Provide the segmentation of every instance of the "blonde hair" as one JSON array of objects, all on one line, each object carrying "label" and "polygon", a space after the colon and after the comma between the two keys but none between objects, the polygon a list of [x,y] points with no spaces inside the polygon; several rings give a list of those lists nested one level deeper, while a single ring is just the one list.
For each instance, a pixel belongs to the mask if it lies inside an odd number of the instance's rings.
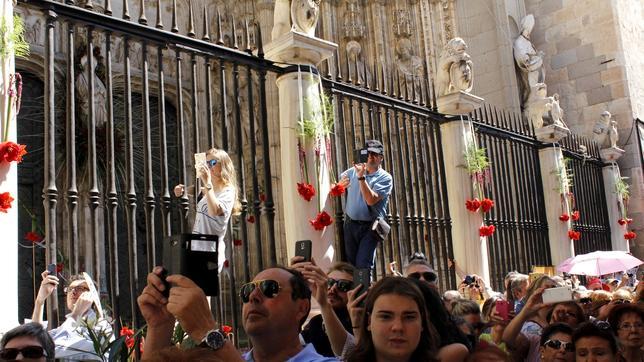
[{"label": "blonde hair", "polygon": [[631,303],[633,301],[632,294],[629,290],[623,287],[614,291],[612,297],[613,300],[624,299],[622,300],[627,300]]},{"label": "blonde hair", "polygon": [[211,148],[206,152],[221,164],[221,178],[224,185],[233,187],[235,192],[235,199],[231,215],[238,215],[241,210],[241,203],[239,200],[239,187],[237,181],[237,175],[232,161],[230,157],[226,151],[219,149],[215,148]]},{"label": "blonde hair", "polygon": [[612,299],[612,293],[609,292],[604,290],[597,290],[592,292],[590,296],[592,302],[609,301],[613,300]]}]

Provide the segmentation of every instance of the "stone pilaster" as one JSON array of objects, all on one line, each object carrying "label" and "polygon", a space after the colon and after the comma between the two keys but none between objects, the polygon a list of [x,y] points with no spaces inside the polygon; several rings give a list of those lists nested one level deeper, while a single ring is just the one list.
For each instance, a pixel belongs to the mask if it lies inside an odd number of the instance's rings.
[{"label": "stone pilaster", "polygon": [[[0,334],[19,324],[17,319],[18,312],[18,267],[17,263],[18,259],[18,206],[17,183],[17,164],[13,162],[9,164],[2,161],[0,165],[0,193],[9,192],[14,199],[11,209],[6,213],[0,213],[0,223],[3,237],[0,243],[0,273],[3,277],[2,288],[4,295],[0,300]],[[6,123],[8,98],[9,76],[15,72],[15,62],[13,52],[5,59],[0,59],[0,135],[5,134],[3,128]],[[0,19],[8,24],[9,28],[13,29],[13,12],[14,2],[10,0],[2,0],[0,11]],[[16,116],[15,111],[12,113],[8,135],[9,140],[16,141]]]},{"label": "stone pilaster", "polygon": [[611,235],[611,244],[612,250],[618,250],[630,252],[629,242],[624,237],[624,235],[627,231],[627,225],[620,225],[618,222],[622,217],[619,206],[622,200],[619,200],[616,191],[616,184],[621,176],[619,166],[614,161],[613,163],[603,167],[602,170],[607,209]]},{"label": "stone pilaster", "polygon": [[489,285],[488,238],[479,236],[479,229],[483,224],[482,214],[469,212],[465,207],[465,203],[471,193],[471,178],[464,167],[456,167],[464,164],[463,154],[466,146],[474,140],[474,135],[470,126],[470,121],[454,121],[447,123],[443,123],[440,127],[444,158],[444,164],[449,166],[445,168],[449,207],[452,224],[452,235],[454,258],[461,268],[470,274],[476,274],[482,277]]}]

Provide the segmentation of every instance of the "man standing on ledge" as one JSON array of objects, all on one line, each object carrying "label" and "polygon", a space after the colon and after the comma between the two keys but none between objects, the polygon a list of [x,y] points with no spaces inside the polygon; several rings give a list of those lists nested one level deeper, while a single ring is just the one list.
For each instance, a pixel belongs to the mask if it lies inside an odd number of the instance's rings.
[{"label": "man standing on ledge", "polygon": [[381,167],[384,149],[382,143],[377,140],[367,140],[365,149],[368,153],[367,163],[358,163],[351,168],[342,173],[339,183],[347,188],[347,195],[345,211],[344,238],[347,261],[358,268],[373,268],[375,251],[379,238],[372,227],[376,219],[385,217],[388,198],[392,188],[392,176]]}]

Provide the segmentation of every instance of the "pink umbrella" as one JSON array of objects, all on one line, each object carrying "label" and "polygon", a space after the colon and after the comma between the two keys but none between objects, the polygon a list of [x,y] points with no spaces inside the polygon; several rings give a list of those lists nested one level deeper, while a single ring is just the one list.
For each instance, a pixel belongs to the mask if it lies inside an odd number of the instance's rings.
[{"label": "pink umbrella", "polygon": [[618,272],[625,271],[643,264],[641,260],[623,251],[597,251],[586,254],[583,254],[567,259],[558,266],[557,270],[571,274],[597,276]]}]

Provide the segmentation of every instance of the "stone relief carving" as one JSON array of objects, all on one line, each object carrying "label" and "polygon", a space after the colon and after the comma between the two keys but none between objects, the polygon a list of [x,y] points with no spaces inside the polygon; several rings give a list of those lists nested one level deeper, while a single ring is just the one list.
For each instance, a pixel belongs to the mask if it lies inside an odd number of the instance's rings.
[{"label": "stone relief carving", "polygon": [[600,119],[596,123],[593,129],[593,140],[601,147],[599,148],[604,148],[607,139],[608,133],[608,129],[612,120],[612,116],[610,112],[605,111],[600,115]]},{"label": "stone relief carving", "polygon": [[473,84],[473,64],[469,55],[466,51],[468,46],[463,39],[457,37],[449,41],[443,50],[439,59],[436,85],[437,83],[437,94],[440,96],[458,92],[460,91],[467,92],[471,91]]},{"label": "stone relief carving", "polygon": [[396,46],[396,63],[398,70],[402,73],[407,76],[420,76],[422,73],[422,59],[419,57],[413,54],[413,49],[411,41],[409,38],[404,37],[399,39],[398,40]]},{"label": "stone relief carving", "polygon": [[344,34],[344,38],[355,40],[359,40],[363,38],[364,34],[365,27],[362,21],[361,14],[362,16],[362,10],[358,0],[347,0],[343,26]]},{"label": "stone relief carving", "polygon": [[558,93],[554,93],[552,97],[548,97],[550,104],[549,120],[550,120],[549,124],[553,124],[561,127],[568,128],[565,123],[563,119],[563,110],[560,105],[560,97]]},{"label": "stone relief carving", "polygon": [[[90,72],[94,78],[94,114],[95,124],[98,129],[105,124],[107,118],[106,103],[106,88],[104,82],[101,78],[101,74],[104,76],[102,69],[104,69],[103,57],[100,52],[100,48],[96,47],[93,54],[95,58],[94,69]],[[81,120],[85,122],[89,122],[89,110],[90,92],[88,78],[88,57],[86,47],[79,50],[80,61],[78,67],[76,80],[75,84],[78,108],[81,116]]]},{"label": "stone relief carving", "polygon": [[552,103],[550,97],[547,97],[547,87],[545,83],[538,83],[531,88],[530,94],[525,111],[527,119],[531,122],[535,130],[544,127],[544,120],[543,118],[544,114],[552,109]]},{"label": "stone relief carving", "polygon": [[521,99],[524,106],[530,95],[530,90],[538,84],[544,82],[545,78],[545,72],[543,66],[543,62],[544,52],[536,50],[530,39],[530,35],[535,23],[534,16],[530,13],[521,21],[521,34],[515,40],[513,46],[514,57],[520,76],[520,85]]},{"label": "stone relief carving", "polygon": [[396,10],[395,15],[394,34],[398,37],[409,37],[412,35],[410,18],[408,10]]},{"label": "stone relief carving", "polygon": [[299,32],[306,34],[312,37],[315,37],[315,29],[317,25],[320,10],[319,7],[321,0],[291,0],[291,18],[293,25],[293,30]]},{"label": "stone relief carving", "polygon": [[[359,82],[364,83],[370,74],[367,68],[367,74],[365,74],[365,65],[363,60],[360,55],[362,50],[360,43],[354,40],[347,42],[346,49],[349,60],[349,70],[354,80],[358,80]],[[355,69],[357,73],[353,73]]]}]

